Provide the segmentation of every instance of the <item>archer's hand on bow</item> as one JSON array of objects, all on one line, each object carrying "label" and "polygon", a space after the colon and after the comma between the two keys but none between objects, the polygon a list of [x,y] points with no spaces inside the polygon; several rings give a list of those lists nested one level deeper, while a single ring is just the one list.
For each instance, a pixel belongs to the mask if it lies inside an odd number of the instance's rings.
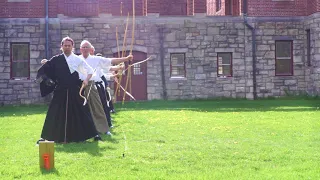
[{"label": "archer's hand on bow", "polygon": [[118,67],[119,69],[117,70],[123,71],[125,68],[124,64],[119,64]]},{"label": "archer's hand on bow", "polygon": [[42,59],[41,62],[42,66],[43,65],[47,62],[49,61],[46,59]]},{"label": "archer's hand on bow", "polygon": [[133,59],[133,55],[131,54],[126,57],[127,61],[132,61]]}]

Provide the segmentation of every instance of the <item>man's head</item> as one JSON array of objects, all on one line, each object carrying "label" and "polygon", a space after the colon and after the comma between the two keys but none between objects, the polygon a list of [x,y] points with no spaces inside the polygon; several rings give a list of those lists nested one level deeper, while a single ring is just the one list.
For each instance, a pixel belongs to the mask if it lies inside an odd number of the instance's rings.
[{"label": "man's head", "polygon": [[86,58],[87,58],[92,50],[92,45],[89,41],[85,40],[83,40],[80,45],[80,51],[82,55]]},{"label": "man's head", "polygon": [[62,39],[61,44],[61,50],[65,53],[63,54],[70,55],[73,50],[74,45],[74,41],[69,37],[66,37]]}]

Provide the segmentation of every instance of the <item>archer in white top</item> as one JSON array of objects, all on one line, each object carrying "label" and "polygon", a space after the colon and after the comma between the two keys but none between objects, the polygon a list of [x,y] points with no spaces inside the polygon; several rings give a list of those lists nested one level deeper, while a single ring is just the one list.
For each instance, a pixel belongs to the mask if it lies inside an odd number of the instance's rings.
[{"label": "archer in white top", "polygon": [[[128,61],[133,59],[133,56],[131,55],[121,58],[107,58],[99,56],[90,55],[90,51],[91,51],[93,47],[91,43],[89,41],[85,40],[84,39],[81,43],[80,47],[81,55],[80,57],[84,59],[89,65],[93,69],[96,71],[91,79],[95,81],[95,82],[102,81],[101,78],[102,75],[105,75],[110,73],[110,71],[120,70],[118,69],[120,68],[116,66],[112,66],[112,64],[118,64],[123,62]],[[84,77],[83,76],[79,78],[83,80]]]}]

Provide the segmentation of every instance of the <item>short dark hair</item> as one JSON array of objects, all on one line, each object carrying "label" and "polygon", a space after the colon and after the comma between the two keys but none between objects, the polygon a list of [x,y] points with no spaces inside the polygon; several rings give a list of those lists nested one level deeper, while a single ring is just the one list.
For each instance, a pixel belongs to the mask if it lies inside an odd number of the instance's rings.
[{"label": "short dark hair", "polygon": [[72,38],[71,40],[71,38],[67,36],[68,37],[63,38],[61,42],[61,45],[62,47],[65,41],[70,41],[74,47],[74,42]]}]

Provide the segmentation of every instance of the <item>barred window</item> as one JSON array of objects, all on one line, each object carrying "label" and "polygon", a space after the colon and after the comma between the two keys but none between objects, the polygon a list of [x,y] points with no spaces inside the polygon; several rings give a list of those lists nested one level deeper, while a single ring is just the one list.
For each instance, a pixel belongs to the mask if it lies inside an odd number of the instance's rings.
[{"label": "barred window", "polygon": [[11,61],[10,66],[11,70],[10,73],[11,79],[29,79],[30,77],[30,52],[29,43],[12,43],[10,44],[11,56]]},{"label": "barred window", "polygon": [[284,76],[293,75],[293,42],[291,41],[286,41],[280,40],[282,41],[276,41],[276,50],[275,65],[276,63],[275,71],[275,75],[278,76]]},{"label": "barred window", "polygon": [[216,0],[216,12],[221,10],[221,0]]},{"label": "barred window", "polygon": [[141,68],[140,64],[137,64],[133,66],[133,74],[136,75],[142,75],[143,74]]},{"label": "barred window", "polygon": [[186,77],[185,60],[185,54],[183,53],[172,53],[170,57],[171,62],[170,67],[170,77]]},{"label": "barred window", "polygon": [[218,71],[217,69],[218,75],[218,77],[225,76],[231,77],[232,75],[232,53],[226,52],[222,52],[224,53],[218,53],[217,56],[217,65]]}]

